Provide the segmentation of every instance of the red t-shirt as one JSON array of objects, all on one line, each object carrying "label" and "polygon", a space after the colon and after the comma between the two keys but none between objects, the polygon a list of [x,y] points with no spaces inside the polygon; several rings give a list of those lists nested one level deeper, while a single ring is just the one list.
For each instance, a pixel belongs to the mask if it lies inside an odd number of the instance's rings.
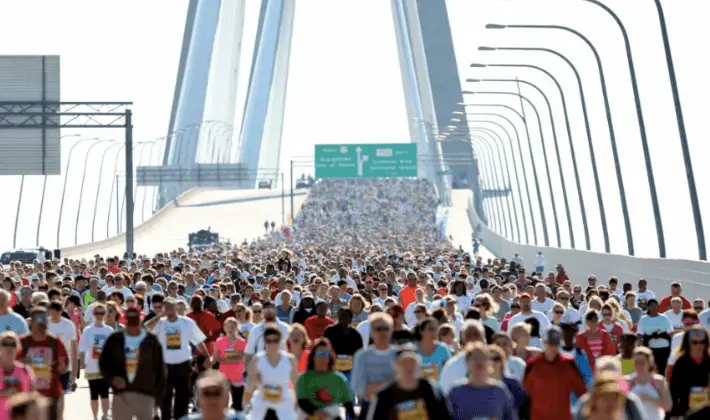
[{"label": "red t-shirt", "polygon": [[[671,304],[672,296],[668,296],[664,298],[659,302],[659,312],[663,313],[671,309]],[[688,309],[692,309],[692,305],[690,301],[681,295],[680,298],[682,301],[682,309],[684,310]]]},{"label": "red t-shirt", "polygon": [[202,332],[207,338],[204,342],[208,350],[212,355],[214,341],[218,338],[222,330],[222,326],[212,313],[204,310],[197,312],[191,312],[187,314],[187,317],[195,321]]},{"label": "red t-shirt", "polygon": [[[61,360],[66,367],[68,360],[67,350],[59,338],[47,336],[44,340],[39,341],[29,338],[29,345],[25,348],[20,348],[17,357],[18,360],[24,360],[27,365],[31,367],[35,378],[35,383],[37,391],[44,396],[50,398],[59,398],[63,392],[57,368],[57,362]],[[52,354],[54,349],[56,349],[57,355]]]},{"label": "red t-shirt", "polygon": [[335,322],[332,318],[325,316],[326,317],[321,317],[314,315],[304,321],[304,326],[308,334],[311,341],[321,337],[327,327],[335,323]]},{"label": "red t-shirt", "polygon": [[111,265],[113,266],[108,266],[107,269],[110,273],[115,274],[119,273],[120,271],[120,267],[117,265]]}]

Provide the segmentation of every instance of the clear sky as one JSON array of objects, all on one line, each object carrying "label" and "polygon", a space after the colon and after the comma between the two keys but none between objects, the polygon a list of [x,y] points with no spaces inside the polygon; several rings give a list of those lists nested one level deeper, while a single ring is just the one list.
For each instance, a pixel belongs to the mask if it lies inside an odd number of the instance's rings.
[{"label": "clear sky", "polygon": [[[531,70],[469,68],[470,62],[535,64],[552,72],[564,88],[594,249],[604,250],[579,96],[573,74],[561,60],[543,53],[477,52],[480,45],[546,47],[561,51],[575,63],[582,76],[614,252],[625,253],[624,231],[598,75],[593,55],[579,39],[556,30],[484,30],[485,23],[532,24],[557,24],[570,26],[589,36],[602,56],[638,256],[657,256],[654,223],[626,57],[618,28],[603,10],[583,0],[447,0],[463,89],[510,90],[510,83],[466,84],[464,78],[516,78],[528,80],[543,88],[552,103],[561,154],[568,157],[569,147],[556,86],[544,75]],[[187,4],[187,0],[61,0],[24,0],[5,4],[0,22],[0,54],[61,54],[63,101],[134,101],[136,140],[151,140],[166,135]],[[310,155],[315,143],[396,142],[409,141],[390,4],[387,0],[301,0],[297,2],[283,140],[282,167],[294,156]],[[669,258],[695,258],[698,250],[656,11],[652,0],[604,0],[626,23],[630,36],[662,214]],[[706,81],[706,63],[700,41],[708,39],[705,17],[710,15],[710,3],[699,0],[664,0],[665,10],[701,204],[707,225],[710,219],[710,191],[706,186],[710,171],[703,158],[708,152],[705,129],[707,101],[710,87]],[[94,208],[97,213],[94,236],[98,240],[116,231],[115,199],[109,199],[117,146],[108,151],[104,173],[97,175],[100,158],[108,142],[95,147],[89,156],[77,237],[79,243],[90,241]],[[62,219],[60,245],[73,245],[82,173],[89,141],[82,144],[73,153]],[[42,177],[26,177],[17,233],[17,246],[35,246]],[[0,179],[5,205],[0,207],[0,249],[12,247],[20,179],[13,176]],[[54,248],[64,175],[49,177],[39,243]],[[237,98],[240,116],[252,52],[259,2],[248,0],[242,66]],[[523,86],[523,91],[541,111],[559,216],[564,216],[547,113],[543,99],[531,88]],[[562,159],[578,247],[583,244],[579,208],[569,159]],[[66,131],[62,151],[65,163],[71,147],[80,137],[123,138],[120,130]],[[140,155],[141,163],[160,161],[161,143],[145,146]],[[495,101],[519,108],[517,101],[492,97],[466,97],[470,103]],[[137,206],[142,209],[142,196],[148,197],[144,215],[149,216],[152,190],[138,189]],[[541,154],[536,128],[531,129],[533,153]],[[564,246],[568,246],[566,223],[560,220]],[[543,193],[549,192],[545,182],[540,182]],[[99,200],[94,199],[100,182]]]}]

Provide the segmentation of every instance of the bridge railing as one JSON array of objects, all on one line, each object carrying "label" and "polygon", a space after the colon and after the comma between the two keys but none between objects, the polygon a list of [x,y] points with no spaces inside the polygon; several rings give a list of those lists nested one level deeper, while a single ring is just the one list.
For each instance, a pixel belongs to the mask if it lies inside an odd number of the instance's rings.
[{"label": "bridge railing", "polygon": [[710,262],[676,259],[645,258],[578,250],[518,244],[504,238],[483,224],[475,211],[473,204],[473,195],[470,191],[458,190],[454,192],[454,206],[466,206],[471,225],[474,229],[480,223],[483,233],[483,243],[494,255],[511,259],[516,252],[523,258],[525,267],[534,269],[535,259],[538,252],[542,252],[545,259],[545,271],[554,271],[560,263],[574,284],[586,284],[586,280],[589,275],[595,275],[601,284],[605,284],[609,277],[616,276],[620,283],[628,282],[635,286],[641,277],[648,281],[649,287],[656,295],[661,297],[669,295],[671,282],[678,281],[683,287],[683,294],[688,298],[707,298],[710,294]]}]

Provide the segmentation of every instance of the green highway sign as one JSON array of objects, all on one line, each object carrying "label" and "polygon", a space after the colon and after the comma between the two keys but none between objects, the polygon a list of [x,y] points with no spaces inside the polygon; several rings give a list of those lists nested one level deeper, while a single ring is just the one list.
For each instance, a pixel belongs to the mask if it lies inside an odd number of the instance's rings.
[{"label": "green highway sign", "polygon": [[315,178],[366,178],[389,177],[417,177],[417,145],[413,143],[395,143],[391,144],[343,144],[315,145]]}]

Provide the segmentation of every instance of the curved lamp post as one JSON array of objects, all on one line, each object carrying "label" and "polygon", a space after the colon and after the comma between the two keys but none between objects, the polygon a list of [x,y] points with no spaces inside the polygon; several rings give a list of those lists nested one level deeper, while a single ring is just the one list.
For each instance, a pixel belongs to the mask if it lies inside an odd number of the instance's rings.
[{"label": "curved lamp post", "polygon": [[[97,204],[99,200],[99,196],[103,177],[103,171],[105,159],[108,152],[113,146],[119,146],[119,151],[125,147],[125,143],[115,143],[108,146],[104,151],[102,155],[100,163],[99,174],[95,197],[94,206],[94,210],[92,219],[91,238],[91,242],[95,242],[95,238],[94,231],[97,211]],[[77,227],[78,225],[78,214],[77,216]],[[110,201],[109,203],[109,213],[110,211]],[[113,184],[113,178],[112,181]]]},{"label": "curved lamp post", "polygon": [[[487,47],[479,47],[479,51],[517,51],[544,52],[552,54],[562,59],[570,68],[573,72],[577,82],[588,145],[590,152],[590,158],[595,178],[595,185],[599,201],[601,221],[606,253],[610,253],[610,244],[606,213],[603,202],[600,183],[598,176],[596,160],[596,154],[592,138],[585,93],[579,72],[571,60],[561,53],[555,50],[547,48],[529,47]],[[618,152],[616,146],[615,133],[608,101],[604,100],[606,117],[614,163],[615,172],[620,198],[620,202],[624,219],[625,228],[628,238],[631,231],[628,208],[623,179],[619,162]],[[606,86],[602,84],[603,97],[606,98]],[[633,239],[632,239],[630,249],[633,249]]]},{"label": "curved lamp post", "polygon": [[[147,142],[141,142],[143,143],[137,145],[136,149],[140,148],[140,152],[138,153],[137,166],[140,166],[142,160],[142,156],[144,152],[145,147],[149,144],[151,143]],[[126,198],[124,194],[122,201],[120,210],[121,214],[121,220],[123,220],[125,201]],[[137,188],[135,188],[133,196],[133,200],[134,204],[136,202],[137,194]]]},{"label": "curved lamp post", "polygon": [[[531,218],[534,241],[536,245],[539,243],[537,237],[537,229],[535,221],[535,216],[533,211],[532,198],[528,181],[522,144],[518,130],[514,123],[507,117],[500,113],[492,114],[504,119],[514,128],[518,149],[518,153],[519,159],[523,167],[523,175],[526,188]],[[532,171],[540,215],[541,225],[545,242],[545,246],[549,246],[549,236],[547,226],[547,219],[545,209],[543,204],[537,169],[531,147],[528,147],[530,163]],[[488,103],[478,104],[462,103],[463,106],[470,107],[502,108],[507,110],[518,116],[526,130],[527,144],[531,145],[531,140],[525,119],[518,110],[508,105]],[[466,115],[484,115],[476,113],[466,113]]]},{"label": "curved lamp post", "polygon": [[89,138],[85,139],[82,139],[76,142],[70,149],[68,154],[67,165],[67,171],[66,169],[61,197],[60,201],[60,205],[58,221],[57,230],[56,244],[56,248],[60,248],[60,234],[62,222],[63,210],[66,192],[67,183],[68,179],[69,171],[71,168],[71,159],[74,149],[78,144],[89,141],[102,141],[98,138]]},{"label": "curved lamp post", "polygon": [[[515,231],[517,235],[517,242],[522,244],[519,221],[514,195],[512,193],[512,186],[510,174],[510,168],[502,138],[493,130],[485,127],[475,126],[470,129],[473,133],[477,132],[489,135],[495,145],[485,142],[489,148],[494,149],[498,156],[500,163],[497,168],[500,176],[501,182],[504,188],[511,187],[511,195],[510,199],[506,196],[504,201],[506,205],[509,216],[508,221],[510,225],[511,234],[511,238],[515,238],[513,235],[513,217],[515,222]],[[503,162],[500,162],[500,156],[503,156]],[[511,200],[512,202],[512,210],[511,207]]]},{"label": "curved lamp post", "polygon": [[[470,138],[469,133],[478,133],[489,137],[495,144],[494,150],[498,157],[498,163],[492,167],[497,180],[496,168],[500,173],[500,181],[495,181],[500,185],[505,185],[505,175],[502,168],[505,168],[507,175],[507,183],[512,186],[510,172],[510,167],[502,138],[495,130],[479,125],[468,129],[466,133],[458,134],[454,134],[457,127],[453,125],[454,129],[446,132],[442,134],[441,139],[451,139],[452,135],[466,139]],[[510,237],[515,242],[522,243],[520,232],[519,219],[514,195],[510,200],[505,199],[505,203],[508,210],[508,220],[511,234]],[[475,121],[468,120],[469,122],[490,123],[496,126],[502,130],[508,138],[509,142],[512,147],[512,137],[505,127],[495,122],[483,120]],[[511,216],[515,218],[515,231],[518,237],[513,236],[513,222]],[[450,120],[453,122],[462,122],[462,120],[454,117]],[[518,193],[520,196],[520,186],[518,183]],[[513,203],[513,208],[510,207],[510,201]],[[461,115],[455,113],[453,115]]]},{"label": "curved lamp post", "polygon": [[[668,32],[662,5],[660,0],[653,0],[658,14],[666,61],[674,104],[676,118],[686,174],[690,198],[694,219],[695,229],[700,260],[707,260],[704,230],[695,180],[684,121],[680,97],[678,89]],[[618,15],[607,5],[597,0],[583,0],[601,8],[614,19],[620,30],[623,39],[637,108],[639,113],[641,108],[638,90],[635,67],[627,29]],[[639,120],[643,121],[642,113]]]},{"label": "curved lamp post", "polygon": [[[468,118],[468,121],[476,123],[485,123],[493,125],[497,127],[505,133],[508,140],[508,146],[511,152],[512,165],[509,164],[507,154],[505,151],[505,145],[502,146],[504,159],[509,181],[511,178],[510,168],[512,166],[516,181],[518,197],[518,201],[520,205],[525,235],[525,243],[530,244],[527,226],[527,218],[524,209],[524,202],[522,196],[522,185],[520,181],[519,168],[515,163],[513,143],[512,137],[509,131],[501,124],[491,119],[482,118],[480,119],[476,119]],[[471,115],[481,117],[501,116],[496,114],[484,113]],[[521,162],[521,166],[525,169],[524,162]],[[518,229],[518,237],[521,238],[519,228]],[[515,201],[513,201],[513,205],[515,208]],[[518,130],[513,125],[514,130]]]},{"label": "curved lamp post", "polygon": [[[643,120],[643,115],[639,105],[637,104],[636,108],[640,131],[645,163],[655,222],[660,256],[664,259],[666,255],[662,221],[659,208],[655,183],[655,179],[651,163]],[[488,24],[486,29],[503,29],[507,28],[520,29],[535,29],[560,30],[573,34],[583,41],[591,50],[595,58],[599,71],[605,105],[607,109],[607,119],[611,119],[611,115],[608,107],[608,96],[606,90],[606,81],[604,74],[600,56],[594,44],[584,35],[578,31],[569,27],[558,25],[510,25]],[[634,255],[633,242],[631,231],[630,219],[627,234],[627,244],[630,249],[629,255]],[[615,156],[615,164],[620,166],[615,144],[612,149]],[[627,208],[624,217],[628,218],[628,210]]]},{"label": "curved lamp post", "polygon": [[[475,67],[516,68],[525,68],[534,69],[546,74],[553,82],[556,86],[560,95],[570,150],[578,195],[585,237],[586,249],[591,250],[590,238],[586,210],[580,179],[576,154],[568,116],[568,111],[566,99],[564,92],[557,78],[543,68],[538,66],[525,64],[480,64]],[[592,158],[591,163],[595,183],[597,199],[600,209],[600,215],[605,244],[609,243],[606,217],[596,163],[596,159]],[[472,63],[470,67],[474,67]]]},{"label": "curved lamp post", "polygon": [[[47,176],[48,175],[44,175],[41,199],[40,201],[39,212],[37,223],[36,236],[36,245],[40,247],[40,228],[42,220],[44,204],[46,196]],[[17,225],[18,227],[19,216],[21,208],[20,207],[22,199],[24,180],[24,174],[21,181],[20,195],[18,200],[18,204],[17,213],[15,224],[15,230],[13,240],[13,247],[16,247]],[[71,137],[80,137],[80,134],[72,134],[70,135],[65,135],[60,137],[60,140]]]},{"label": "curved lamp post", "polygon": [[101,143],[110,142],[116,141],[112,139],[104,139],[96,142],[89,147],[85,156],[84,167],[82,178],[79,195],[77,212],[75,224],[75,238],[74,245],[78,245],[78,224],[80,216],[80,212],[82,207],[83,194],[88,164],[90,154],[92,149]]},{"label": "curved lamp post", "polygon": [[[161,141],[165,139],[164,137],[156,139],[149,143],[150,145],[151,143],[148,161],[148,165],[151,165],[153,157],[154,150],[156,145],[159,145]],[[141,208],[141,224],[144,220],[145,208],[145,204],[147,192],[147,188],[145,185],[143,188],[143,192]]]},{"label": "curved lamp post", "polygon": [[[533,109],[537,122],[538,129],[540,133],[544,164],[548,182],[548,187],[550,190],[550,195],[551,205],[553,212],[553,221],[556,229],[557,247],[562,248],[561,239],[561,235],[557,213],[555,194],[552,183],[544,137],[545,137],[541,121],[542,121],[539,113],[535,105],[526,97],[516,92],[496,91],[464,91],[463,94],[485,94],[505,96],[513,96],[522,100],[523,100]],[[566,194],[566,189],[564,189],[564,182],[562,182],[563,190],[563,195]],[[533,154],[532,148],[530,148],[531,158]],[[534,157],[531,161],[535,162]],[[568,213],[568,219],[570,216]]]},{"label": "curved lamp post", "polygon": [[[471,145],[474,150],[476,150],[476,154],[480,157],[479,161],[484,171],[486,180],[484,188],[489,190],[493,189],[492,163],[491,161],[492,157],[488,156],[488,153],[483,146],[474,141],[471,141]],[[491,221],[496,225],[492,227],[497,231],[503,231],[502,227],[504,224],[499,204],[495,199],[495,197],[484,197],[484,203],[486,198],[490,198],[488,205]],[[471,136],[471,140],[476,139],[482,140],[483,136]]]},{"label": "curved lamp post", "polygon": [[[563,202],[567,215],[568,229],[570,233],[570,242],[571,248],[575,249],[575,243],[573,226],[567,193],[565,179],[562,167],[562,162],[559,149],[557,134],[557,130],[551,104],[546,94],[536,85],[528,81],[517,79],[467,79],[466,81],[471,83],[486,82],[508,82],[521,83],[529,86],[537,90],[541,95],[546,103],[551,124],[553,136],[554,149],[558,167],[558,171],[563,192]],[[575,169],[575,179],[578,191],[578,195],[582,209],[584,230],[586,235],[585,238],[588,246],[589,242],[588,229],[586,217],[586,210],[584,210],[584,202],[582,198],[581,185],[578,173],[576,170],[577,165],[574,159],[574,153],[572,148],[573,165]],[[569,134],[569,127],[567,131]]]}]

